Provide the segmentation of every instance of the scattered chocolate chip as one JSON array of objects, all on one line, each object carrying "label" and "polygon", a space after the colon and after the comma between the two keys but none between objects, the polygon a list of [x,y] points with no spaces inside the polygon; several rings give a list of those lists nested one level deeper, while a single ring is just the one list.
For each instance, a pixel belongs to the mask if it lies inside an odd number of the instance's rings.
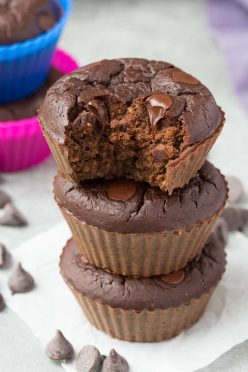
[{"label": "scattered chocolate chip", "polygon": [[1,243],[0,244],[0,268],[4,266],[5,266],[7,258],[9,254],[7,251],[6,247]]},{"label": "scattered chocolate chip", "polygon": [[49,14],[45,12],[41,14],[40,13],[38,20],[39,25],[41,30],[45,32],[54,27],[56,21],[53,15]]},{"label": "scattered chocolate chip", "polygon": [[221,217],[226,221],[227,225],[229,231],[243,231],[244,229],[248,224],[248,209],[241,208],[235,207],[226,207]]},{"label": "scattered chocolate chip", "polygon": [[0,217],[0,225],[11,226],[23,226],[27,225],[27,222],[25,218],[17,208],[12,205],[14,204],[8,203],[4,206],[4,213],[2,217]]},{"label": "scattered chocolate chip", "polygon": [[229,191],[229,201],[230,203],[234,203],[238,202],[241,198],[244,192],[243,185],[241,181],[237,177],[233,176],[230,176],[226,177],[228,183]]},{"label": "scattered chocolate chip", "polygon": [[5,302],[3,297],[0,292],[0,312],[4,310],[3,309],[5,308]]},{"label": "scattered chocolate chip", "polygon": [[146,99],[147,108],[149,116],[150,121],[152,128],[155,128],[158,121],[165,117],[166,111],[171,107],[173,102],[171,97],[169,95],[158,93],[154,93]]},{"label": "scattered chocolate chip", "polygon": [[214,228],[214,231],[213,231],[223,242],[226,245],[228,241],[228,227],[226,222],[223,218],[219,218]]},{"label": "scattered chocolate chip", "polygon": [[68,361],[72,359],[74,355],[74,351],[73,347],[70,342],[66,339],[60,330],[56,330],[56,334],[48,344],[46,348],[46,353],[50,359],[52,359],[58,361],[64,362]]},{"label": "scattered chocolate chip", "polygon": [[19,293],[25,293],[31,291],[33,288],[35,283],[33,278],[28,272],[23,269],[21,264],[19,263],[17,267],[13,273],[11,275],[8,282],[9,287],[12,293],[12,294]]},{"label": "scattered chocolate chip", "polygon": [[165,275],[162,276],[161,279],[169,284],[178,284],[183,281],[185,277],[185,273],[184,270],[180,270],[173,272],[169,274]]},{"label": "scattered chocolate chip", "polygon": [[195,85],[199,84],[199,82],[196,78],[191,75],[179,70],[174,70],[172,74],[172,76],[174,81],[182,83],[191,85]]},{"label": "scattered chocolate chip", "polygon": [[125,358],[124,358],[120,355],[113,349],[112,349],[109,354],[104,361],[103,364],[102,372],[127,372],[129,371],[129,367],[128,363]]},{"label": "scattered chocolate chip", "polygon": [[136,191],[136,186],[135,182],[131,180],[119,179],[111,182],[110,183],[107,190],[107,194],[109,198],[114,200],[117,201],[125,201],[132,198],[135,195]]},{"label": "scattered chocolate chip", "polygon": [[11,202],[11,200],[10,196],[6,193],[4,191],[0,190],[0,208],[3,208],[6,204]]},{"label": "scattered chocolate chip", "polygon": [[161,144],[157,144],[153,150],[153,155],[156,161],[161,162],[161,163],[168,159],[168,154],[165,145]]},{"label": "scattered chocolate chip", "polygon": [[101,365],[102,365],[103,359],[97,348],[93,346],[89,345],[87,345],[81,350],[77,356],[76,361],[76,368],[77,372],[99,372]]}]

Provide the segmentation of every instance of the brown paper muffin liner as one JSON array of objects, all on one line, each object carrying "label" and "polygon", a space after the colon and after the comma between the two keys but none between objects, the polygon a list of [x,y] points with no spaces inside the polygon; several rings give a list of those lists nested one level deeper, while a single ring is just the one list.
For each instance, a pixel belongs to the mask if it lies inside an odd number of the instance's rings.
[{"label": "brown paper muffin liner", "polygon": [[102,331],[115,338],[128,341],[139,342],[156,342],[169,339],[175,337],[183,330],[188,328],[198,321],[205,309],[215,288],[214,287],[197,299],[194,299],[188,304],[166,309],[145,310],[139,311],[131,310],[127,310],[120,308],[114,308],[110,306],[91,299],[83,295],[73,288],[70,287],[77,299],[89,321],[99,330]]},{"label": "brown paper muffin liner", "polygon": [[184,267],[197,256],[200,254],[211,231],[213,225],[223,210],[224,206],[209,218],[188,228],[183,228],[179,230],[148,234],[143,233],[131,234],[124,234],[105,231],[87,224],[79,220],[64,208],[60,207],[63,214],[72,232],[73,238],[81,255],[83,255],[89,263],[110,272],[126,276],[138,276],[147,277],[155,275],[164,275],[180,269]]},{"label": "brown paper muffin liner", "polygon": [[[203,165],[210,150],[220,134],[223,128],[225,120],[223,112],[223,117],[221,126],[209,137],[204,141],[192,146],[184,151],[182,153],[177,159],[170,161],[167,166],[165,179],[162,189],[169,192],[171,194],[175,188],[182,187],[189,182],[190,179],[195,176],[197,172]],[[68,159],[68,153],[65,147],[52,138],[43,128],[43,132],[63,177],[74,182],[76,181],[72,177],[72,171]]]}]

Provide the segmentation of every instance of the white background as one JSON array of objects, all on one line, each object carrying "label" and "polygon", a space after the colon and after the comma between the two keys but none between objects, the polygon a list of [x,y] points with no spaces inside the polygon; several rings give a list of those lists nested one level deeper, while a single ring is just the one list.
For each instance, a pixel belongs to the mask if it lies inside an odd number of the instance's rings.
[{"label": "white background", "polygon": [[[222,171],[239,175],[248,189],[248,175],[240,173],[245,161],[246,147],[248,140],[247,118],[233,93],[223,59],[208,30],[203,0],[139,0],[86,1],[78,0],[75,4],[72,16],[62,39],[61,46],[75,56],[81,64],[104,58],[131,56],[143,57],[168,60],[194,74],[212,90],[218,103],[223,107],[227,114],[227,124],[221,138],[212,152],[211,159],[221,167]],[[50,158],[42,165],[30,171],[5,176],[5,183],[1,186],[12,195],[16,204],[28,218],[30,223],[29,227],[21,229],[0,227],[0,240],[11,249],[38,233],[46,230],[62,220],[52,196],[52,178],[56,168],[53,162]],[[28,328],[9,309],[0,315],[0,372],[54,372],[62,369],[48,360],[41,345],[32,335]],[[248,342],[236,347],[211,365],[200,372],[248,371]]]}]

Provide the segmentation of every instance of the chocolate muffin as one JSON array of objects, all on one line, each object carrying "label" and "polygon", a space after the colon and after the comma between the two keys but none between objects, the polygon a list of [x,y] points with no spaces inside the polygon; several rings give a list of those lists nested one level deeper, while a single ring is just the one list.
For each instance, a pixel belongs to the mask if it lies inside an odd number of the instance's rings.
[{"label": "chocolate muffin", "polygon": [[47,91],[51,85],[55,83],[63,74],[54,68],[51,68],[47,79],[44,85],[36,92],[32,95],[28,97],[18,101],[8,104],[0,105],[0,122],[4,122],[20,120],[35,117],[38,109],[41,105],[43,101]]},{"label": "chocolate muffin", "polygon": [[62,15],[62,9],[57,0],[1,0],[0,5],[0,45],[8,45],[34,38],[54,27]]},{"label": "chocolate muffin", "polygon": [[76,182],[98,178],[110,179],[125,178],[148,183],[170,193],[176,188],[184,186],[197,172],[203,164],[207,154],[220,133],[224,120],[224,116],[208,89],[194,77],[168,63],[129,58],[130,59],[104,60],[84,67],[61,79],[49,90],[39,116],[43,131],[64,177]]},{"label": "chocolate muffin", "polygon": [[88,263],[81,257],[73,241],[69,241],[64,249],[60,262],[61,273],[65,281],[77,298],[86,316],[95,327],[113,337],[129,341],[148,342],[159,341],[171,338],[179,334],[182,330],[191,326],[201,317],[213,292],[220,280],[225,270],[225,257],[223,241],[216,234],[212,234],[205,246],[201,255],[188,264],[184,269],[165,276],[156,276],[148,278],[136,278],[120,276],[111,274]]},{"label": "chocolate muffin", "polygon": [[166,274],[182,268],[190,261],[200,253],[210,233],[212,226],[222,212],[227,199],[227,185],[224,178],[216,168],[207,161],[199,172],[187,185],[180,189],[176,189],[171,195],[146,183],[141,183],[121,179],[112,181],[101,180],[87,181],[78,185],[57,174],[54,181],[54,190],[55,198],[71,229],[76,244],[80,252],[91,264],[117,274],[148,277],[152,275]]}]

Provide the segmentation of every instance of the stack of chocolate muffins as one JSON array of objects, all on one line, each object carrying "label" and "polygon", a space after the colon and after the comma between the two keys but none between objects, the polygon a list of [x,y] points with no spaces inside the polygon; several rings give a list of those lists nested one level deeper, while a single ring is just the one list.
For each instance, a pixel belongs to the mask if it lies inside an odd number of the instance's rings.
[{"label": "stack of chocolate muffins", "polygon": [[224,115],[207,88],[192,76],[168,63],[138,59],[117,59],[101,61],[84,67],[62,78],[49,90],[39,115],[41,126],[59,167],[54,183],[55,198],[72,231],[73,239],[68,242],[61,255],[60,268],[63,278],[75,295],[89,321],[99,329],[116,338],[132,341],[159,341],[173,337],[196,322],[202,315],[214,290],[219,282],[225,270],[224,240],[216,233],[211,233],[215,223],[224,208],[227,198],[227,185],[223,176],[214,166],[205,160],[208,153],[221,131],[224,123]]}]

